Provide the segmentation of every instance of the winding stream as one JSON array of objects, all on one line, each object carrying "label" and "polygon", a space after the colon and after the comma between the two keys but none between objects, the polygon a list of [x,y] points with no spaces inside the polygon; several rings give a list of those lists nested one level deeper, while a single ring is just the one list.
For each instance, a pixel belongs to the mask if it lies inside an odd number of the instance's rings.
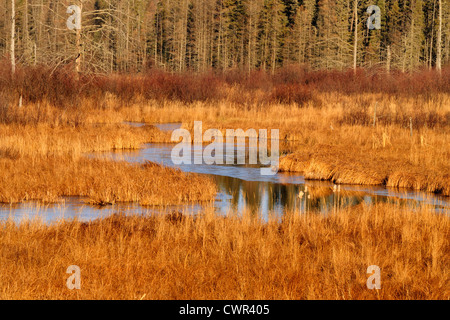
[{"label": "winding stream", "polygon": [[[320,181],[306,181],[300,174],[278,173],[272,176],[262,176],[258,165],[228,165],[184,164],[176,166],[171,159],[172,144],[146,144],[142,150],[125,152],[97,153],[89,156],[98,157],[104,157],[115,160],[123,160],[134,163],[142,163],[147,160],[168,166],[179,168],[183,171],[209,175],[216,183],[219,191],[215,200],[211,205],[217,213],[225,215],[231,212],[241,213],[245,211],[261,214],[264,219],[273,214],[281,216],[285,210],[297,211],[312,210],[325,214],[341,207],[356,205],[361,203],[390,202],[400,203],[413,208],[422,203],[434,206],[437,212],[450,213],[450,198],[437,195],[409,190],[397,190],[378,187],[342,185],[336,190],[332,183]],[[78,197],[67,198],[61,203],[50,205],[43,205],[31,202],[17,205],[0,205],[0,219],[11,219],[18,221],[26,217],[30,218],[39,217],[48,223],[61,219],[71,219],[76,218],[83,221],[104,217],[120,211],[129,214],[163,213],[176,210],[195,214],[203,210],[205,205],[195,204],[162,208],[156,207],[142,207],[137,204],[119,204],[102,207],[84,204]],[[179,128],[181,124],[173,123],[156,125],[160,130],[169,131]],[[234,150],[244,149],[248,153],[248,146],[242,145],[235,145]],[[229,154],[225,152],[224,156],[235,158],[236,152]],[[127,123],[134,126],[143,126],[139,123]],[[298,197],[300,192],[304,193],[303,198]],[[192,160],[196,156],[192,150]]]}]

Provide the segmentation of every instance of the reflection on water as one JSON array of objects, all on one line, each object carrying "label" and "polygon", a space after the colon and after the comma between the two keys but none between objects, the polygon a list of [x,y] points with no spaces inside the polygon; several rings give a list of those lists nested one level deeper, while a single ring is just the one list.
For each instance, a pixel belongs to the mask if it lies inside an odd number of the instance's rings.
[{"label": "reflection on water", "polygon": [[203,207],[199,204],[194,204],[187,206],[148,207],[144,207],[131,203],[122,203],[106,206],[101,206],[85,204],[81,198],[77,197],[68,197],[56,204],[49,204],[45,205],[34,202],[30,202],[12,205],[6,204],[0,204],[0,219],[3,220],[11,219],[16,222],[26,219],[34,220],[36,219],[47,224],[64,219],[65,220],[71,220],[76,219],[80,221],[88,221],[109,216],[116,213],[121,213],[129,215],[134,215],[138,214],[149,215],[164,213],[169,213],[175,211],[200,212]]},{"label": "reflection on water", "polygon": [[[191,150],[191,164],[185,164],[175,165],[172,161],[171,154],[174,144],[147,144],[144,149],[127,152],[116,152],[91,155],[97,157],[104,157],[122,161],[142,163],[145,161],[150,161],[171,167],[176,167],[185,172],[201,173],[202,174],[227,176],[247,181],[255,181],[279,183],[290,183],[303,184],[305,181],[303,176],[281,173],[271,176],[262,176],[260,170],[260,166],[256,165],[207,165],[202,160],[202,155]],[[231,157],[229,153],[225,152],[227,149],[225,146],[223,155],[225,160]],[[237,151],[243,146],[237,146],[233,149],[236,155]],[[201,164],[193,164],[196,162],[202,162]],[[246,154],[248,157],[248,150]]]},{"label": "reflection on water", "polygon": [[246,181],[230,177],[213,176],[220,190],[218,205],[215,206],[219,212],[225,214],[229,211],[240,212],[247,210],[267,217],[269,213],[280,215],[287,211],[303,212],[307,210],[327,213],[342,207],[352,206],[364,203],[369,204],[377,202],[390,203],[396,203],[409,206],[413,208],[421,203],[435,205],[437,210],[442,212],[449,211],[449,204],[440,199],[426,198],[421,192],[414,195],[410,192],[391,191],[386,195],[381,188],[373,188],[367,189],[356,186],[350,186],[337,188],[330,183],[317,181],[309,181],[305,184],[285,184],[268,182]]},{"label": "reflection on water", "polygon": [[[173,167],[177,167],[186,172],[193,172],[207,175],[216,181],[219,190],[216,200],[212,205],[217,212],[224,215],[232,213],[252,212],[266,218],[270,215],[280,216],[286,211],[297,211],[314,210],[325,214],[339,208],[365,203],[386,202],[393,202],[408,206],[412,208],[420,204],[426,204],[434,206],[437,212],[450,213],[450,204],[448,198],[422,192],[407,190],[397,190],[380,187],[342,185],[338,188],[329,182],[313,181],[305,181],[303,176],[296,174],[280,173],[270,176],[262,176],[258,165],[220,165],[190,164],[174,165],[171,159],[172,144],[147,144],[144,149],[137,151],[94,154],[89,156],[96,157],[103,157],[137,163],[150,161]],[[117,204],[113,206],[101,207],[85,205],[77,198],[66,198],[64,203],[46,206],[33,204],[23,204],[16,206],[0,205],[0,219],[6,219],[11,216],[17,221],[26,216],[32,217],[39,215],[47,223],[63,218],[68,219],[75,218],[84,221],[106,216],[118,212],[122,212],[130,214],[162,213],[176,210],[196,214],[206,207],[199,204],[161,208],[145,208],[135,204]],[[227,153],[225,148],[224,158],[236,157],[238,151],[246,145],[237,145],[229,149],[233,154]],[[160,125],[162,130],[171,130],[181,126],[178,124]],[[197,155],[192,151],[192,163]]]}]

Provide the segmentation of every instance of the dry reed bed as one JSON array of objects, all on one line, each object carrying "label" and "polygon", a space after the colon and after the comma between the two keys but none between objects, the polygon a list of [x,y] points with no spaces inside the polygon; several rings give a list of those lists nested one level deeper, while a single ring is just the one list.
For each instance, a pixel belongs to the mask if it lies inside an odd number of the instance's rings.
[{"label": "dry reed bed", "polygon": [[78,158],[82,153],[100,151],[120,150],[127,149],[138,149],[142,147],[142,144],[149,142],[165,142],[170,141],[170,134],[165,133],[152,126],[148,126],[137,128],[122,124],[110,124],[84,125],[75,127],[69,126],[61,126],[53,127],[45,122],[37,125],[21,125],[17,124],[3,125],[0,124],[0,149],[3,153],[7,153],[12,157],[17,157],[31,155],[71,155]]},{"label": "dry reed bed", "polygon": [[[198,101],[190,103],[174,100],[146,100],[142,97],[136,97],[137,102],[121,107],[119,97],[109,98],[107,105],[107,109],[115,109],[125,120],[151,123],[156,122],[181,122],[190,123],[194,121],[203,121],[215,126],[229,127],[235,125],[239,125],[243,128],[276,128],[282,130],[289,140],[295,140],[295,135],[305,131],[309,127],[332,126],[337,127],[341,125],[359,125],[368,126],[373,124],[374,110],[376,105],[377,126],[394,125],[409,128],[409,118],[413,117],[413,129],[418,130],[423,128],[436,129],[450,126],[450,93],[437,93],[431,97],[419,95],[411,97],[399,96],[394,97],[388,94],[378,93],[364,93],[344,94],[340,92],[315,92],[315,101],[309,101],[300,107],[296,103],[289,104],[273,102],[262,105],[256,103],[244,105],[227,100]],[[237,95],[242,93],[235,88],[226,89],[228,93],[235,91]]]},{"label": "dry reed bed", "polygon": [[207,177],[184,173],[179,170],[165,167],[148,162],[142,165],[131,164],[124,162],[81,158],[75,161],[70,157],[58,156],[50,157],[25,157],[17,160],[5,159],[0,159],[0,202],[9,203],[16,203],[31,200],[40,200],[46,202],[56,202],[62,196],[76,196],[87,197],[86,202],[103,205],[119,202],[136,202],[142,205],[171,205],[197,201],[210,201],[214,199],[216,191],[215,184]]},{"label": "dry reed bed", "polygon": [[[74,222],[61,222],[47,227],[38,221],[24,222],[18,225],[11,221],[1,221],[0,246],[0,299],[326,299],[448,299],[450,294],[448,280],[450,226],[448,216],[436,214],[432,209],[422,208],[415,212],[397,205],[378,204],[374,206],[360,206],[340,210],[335,214],[325,216],[309,213],[286,213],[281,223],[274,220],[265,223],[251,215],[222,217],[209,213],[195,217],[178,214],[146,217],[118,215],[88,223]],[[81,290],[68,290],[66,286],[66,268],[72,264],[81,267]],[[378,265],[381,269],[381,290],[368,290],[366,268],[371,265]]]},{"label": "dry reed bed", "polygon": [[[86,99],[80,99],[80,103],[75,106],[70,106],[66,108],[53,104],[48,99],[43,99],[42,101],[34,102],[23,100],[21,107],[19,104],[21,102],[14,101],[9,104],[0,104],[0,122],[6,124],[12,124],[33,125],[47,123],[52,127],[67,126],[76,126],[106,123],[119,123],[123,121],[120,113],[115,108],[106,106],[110,100],[110,94],[102,98],[97,97]],[[101,99],[105,101],[105,107],[99,107],[98,104]]]}]

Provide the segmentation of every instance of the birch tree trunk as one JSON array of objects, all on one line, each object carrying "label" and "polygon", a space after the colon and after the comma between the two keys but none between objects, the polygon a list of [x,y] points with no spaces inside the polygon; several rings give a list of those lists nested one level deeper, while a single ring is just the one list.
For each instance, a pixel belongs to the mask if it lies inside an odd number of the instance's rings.
[{"label": "birch tree trunk", "polygon": [[15,0],[11,0],[11,43],[10,52],[11,66],[11,70],[13,76],[15,73]]}]

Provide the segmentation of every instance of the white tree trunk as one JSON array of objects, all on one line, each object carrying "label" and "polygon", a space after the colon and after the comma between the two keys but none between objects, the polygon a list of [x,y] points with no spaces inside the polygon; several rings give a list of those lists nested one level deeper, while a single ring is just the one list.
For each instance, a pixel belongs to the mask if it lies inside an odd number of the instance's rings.
[{"label": "white tree trunk", "polygon": [[11,44],[10,53],[11,65],[11,69],[13,76],[15,73],[15,0],[11,0]]}]

